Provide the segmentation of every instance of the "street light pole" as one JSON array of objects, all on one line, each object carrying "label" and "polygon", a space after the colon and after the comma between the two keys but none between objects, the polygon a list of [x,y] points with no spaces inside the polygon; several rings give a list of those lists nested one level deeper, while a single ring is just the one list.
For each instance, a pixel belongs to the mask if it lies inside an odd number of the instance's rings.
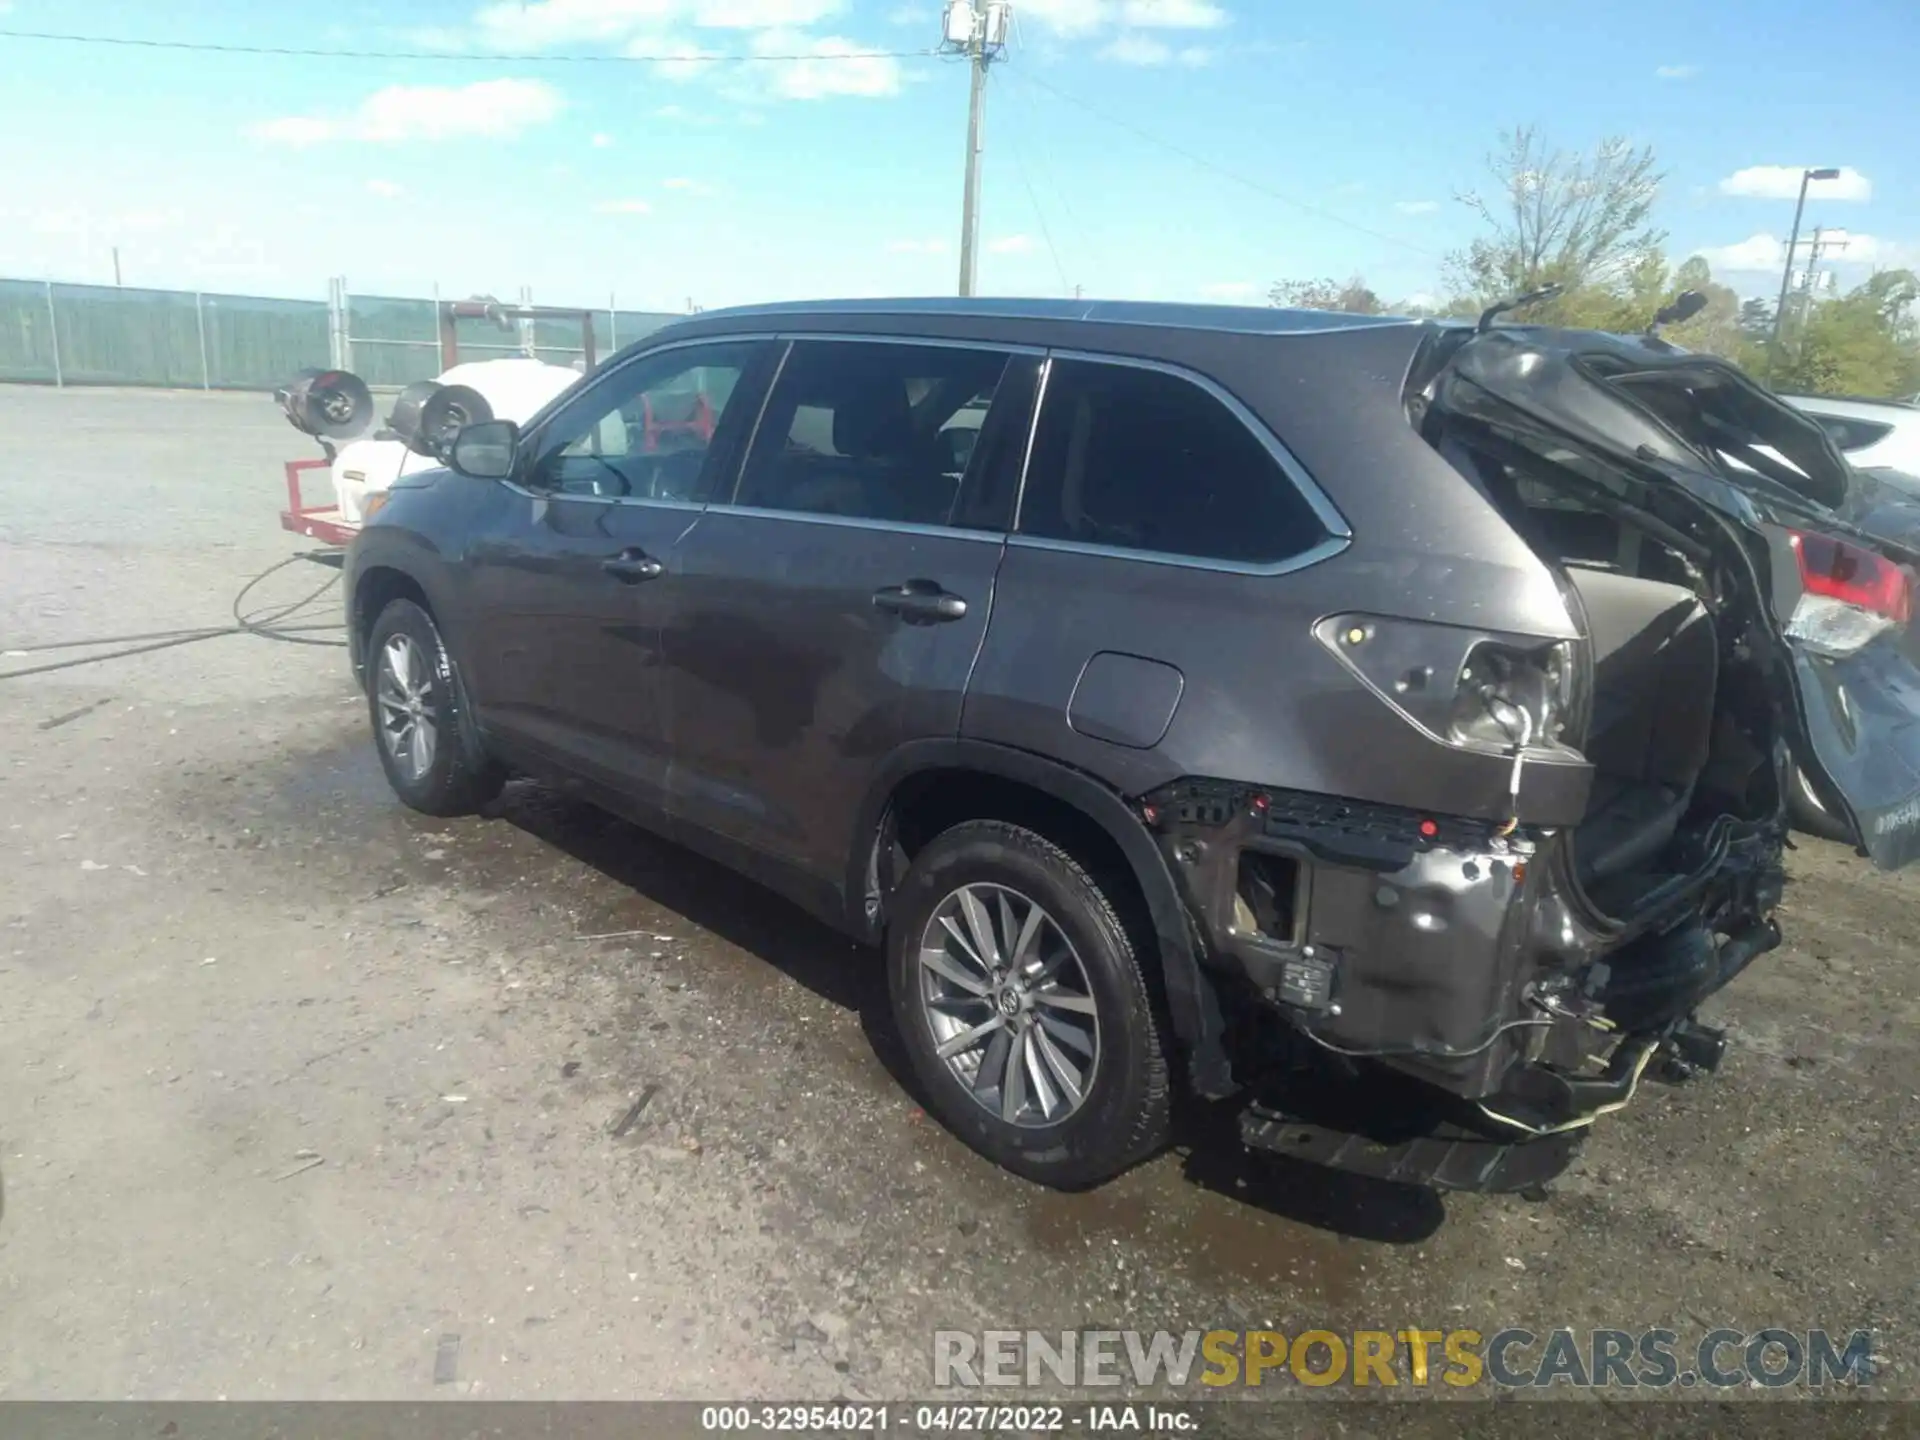
[{"label": "street light pole", "polygon": [[1007,0],[989,0],[977,9],[971,0],[950,0],[943,18],[944,48],[950,53],[964,54],[969,58],[971,75],[960,250],[959,294],[963,297],[974,296],[977,286],[980,164],[983,147],[983,112],[988,68],[1004,47],[1010,10]]},{"label": "street light pole", "polygon": [[1838,178],[1840,169],[1832,167],[1803,169],[1793,225],[1783,271],[1782,283],[1773,325],[1773,332],[1767,359],[1767,379],[1770,383],[1775,372],[1781,340],[1783,318],[1790,290],[1798,238],[1809,182],[1813,180],[1830,180]]}]

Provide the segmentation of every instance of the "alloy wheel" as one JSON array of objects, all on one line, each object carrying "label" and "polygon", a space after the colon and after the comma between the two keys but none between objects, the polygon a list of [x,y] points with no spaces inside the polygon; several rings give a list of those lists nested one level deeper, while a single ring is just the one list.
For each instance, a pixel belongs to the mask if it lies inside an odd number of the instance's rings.
[{"label": "alloy wheel", "polygon": [[996,883],[974,883],[957,888],[936,907],[924,931],[919,948],[920,999],[940,1058],[977,1103],[1007,1123],[1029,1128],[1056,1124],[1078,1111],[1092,1088],[1100,1055],[1100,1018],[1084,965],[1058,922],[1036,900]]},{"label": "alloy wheel", "polygon": [[415,784],[423,780],[431,769],[436,755],[438,738],[432,703],[432,669],[420,645],[405,633],[392,634],[383,649],[376,684],[382,742],[391,760]]}]

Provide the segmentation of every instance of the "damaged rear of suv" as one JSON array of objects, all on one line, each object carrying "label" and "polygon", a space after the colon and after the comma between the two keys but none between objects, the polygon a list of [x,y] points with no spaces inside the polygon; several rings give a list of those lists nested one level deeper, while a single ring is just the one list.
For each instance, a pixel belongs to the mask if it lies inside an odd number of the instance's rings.
[{"label": "damaged rear of suv", "polygon": [[[1594,1120],[1628,1103],[1644,1075],[1677,1081],[1717,1066],[1725,1037],[1695,1018],[1696,1007],[1778,943],[1787,784],[1797,764],[1880,867],[1897,868],[1920,851],[1920,692],[1909,630],[1912,557],[1840,519],[1851,472],[1821,431],[1731,366],[1644,338],[1486,326],[1436,330],[1417,347],[1405,387],[1407,424],[1536,558],[1559,598],[1517,633],[1486,618],[1500,603],[1466,593],[1413,619],[1395,602],[1327,615],[1313,638],[1363,692],[1423,742],[1486,758],[1481,776],[1412,806],[1371,805],[1247,784],[1182,782],[1151,796],[1148,812],[1208,939],[1287,1023],[1268,1034],[1262,1091],[1242,1122],[1251,1143],[1323,1163],[1459,1188],[1518,1189],[1557,1174]],[[1488,795],[1486,768],[1505,772],[1504,794]]]}]

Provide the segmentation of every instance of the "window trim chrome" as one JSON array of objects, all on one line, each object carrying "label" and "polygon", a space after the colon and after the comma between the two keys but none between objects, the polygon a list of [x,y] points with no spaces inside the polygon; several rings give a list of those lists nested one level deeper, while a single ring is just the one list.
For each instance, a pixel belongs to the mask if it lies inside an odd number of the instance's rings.
[{"label": "window trim chrome", "polygon": [[[533,417],[521,432],[522,443],[545,430],[564,409],[582,400],[630,368],[651,358],[680,350],[741,344],[762,344],[780,339],[775,333],[755,331],[736,334],[708,335],[671,340],[634,352],[615,364],[587,375],[579,389],[564,391]],[[707,502],[630,496],[592,495],[534,489],[508,477],[496,482],[520,496],[539,500],[637,506],[670,510],[705,510]]]},{"label": "window trim chrome", "polygon": [[993,531],[822,513],[716,503],[705,508],[717,519],[722,515],[802,523],[937,538],[951,538],[1002,545],[1009,539],[1005,531]]},{"label": "window trim chrome", "polygon": [[[1027,459],[1023,466],[1020,496],[1008,542],[1010,546],[1138,560],[1147,563],[1219,572],[1260,576],[1284,575],[1317,564],[1344,551],[1352,543],[1352,528],[1325,492],[1287,447],[1251,409],[1213,378],[1188,367],[1155,359],[1057,347],[1049,349],[1041,392],[1036,401]],[[1241,562],[1178,553],[1024,535],[1017,528],[1023,517],[1028,475],[1045,401],[1045,381],[1051,378],[1054,359],[1156,372],[1194,385],[1220,403],[1260,443],[1310,509],[1325,533],[1323,539],[1299,553],[1270,562]]]}]

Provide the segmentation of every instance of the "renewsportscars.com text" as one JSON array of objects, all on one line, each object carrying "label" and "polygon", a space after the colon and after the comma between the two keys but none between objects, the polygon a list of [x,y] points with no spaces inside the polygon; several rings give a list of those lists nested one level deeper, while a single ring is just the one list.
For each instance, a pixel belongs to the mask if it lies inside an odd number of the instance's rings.
[{"label": "renewsportscars.com text", "polygon": [[1374,1387],[1631,1388],[1708,1388],[1869,1385],[1881,1361],[1872,1331],[1710,1329],[1691,1339],[1658,1327],[1641,1329],[1366,1330],[1106,1331],[938,1331],[934,1337],[934,1384],[940,1388],[1025,1387],[1163,1387],[1208,1390],[1289,1385]]}]

